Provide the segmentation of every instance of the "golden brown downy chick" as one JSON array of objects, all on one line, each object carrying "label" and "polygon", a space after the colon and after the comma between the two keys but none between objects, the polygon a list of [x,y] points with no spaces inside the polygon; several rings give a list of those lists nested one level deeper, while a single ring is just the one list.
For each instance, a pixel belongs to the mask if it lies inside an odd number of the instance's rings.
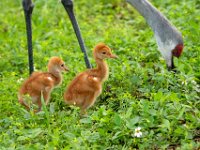
[{"label": "golden brown downy chick", "polygon": [[86,109],[93,105],[96,99],[101,93],[102,89],[102,85],[103,83],[108,77],[109,72],[108,67],[105,61],[103,60],[106,58],[117,58],[117,56],[113,54],[112,54],[111,50],[108,46],[103,43],[99,43],[94,49],[93,55],[97,65],[97,67],[93,69],[89,69],[84,72],[81,73],[75,77],[69,85],[67,89],[64,94],[64,99],[67,104],[75,105],[81,108],[81,114],[85,114],[86,113]]},{"label": "golden brown downy chick", "polygon": [[50,97],[51,92],[55,86],[58,86],[62,81],[62,76],[61,72],[66,71],[68,71],[68,69],[65,65],[64,61],[58,57],[53,57],[49,60],[48,67],[48,72],[35,72],[26,80],[24,82],[21,87],[19,91],[18,98],[20,104],[24,105],[29,111],[30,107],[26,103],[24,100],[25,95],[27,94],[31,97],[32,103],[38,105],[38,111],[42,110],[41,109],[42,104],[41,101],[41,93],[43,97],[46,105],[48,104]]}]

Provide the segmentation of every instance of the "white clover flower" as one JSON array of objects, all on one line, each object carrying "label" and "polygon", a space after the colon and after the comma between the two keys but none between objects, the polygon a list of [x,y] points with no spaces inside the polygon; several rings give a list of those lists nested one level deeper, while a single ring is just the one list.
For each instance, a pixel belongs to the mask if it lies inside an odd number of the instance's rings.
[{"label": "white clover flower", "polygon": [[194,80],[191,81],[192,84],[196,84],[196,81]]},{"label": "white clover flower", "polygon": [[184,80],[183,82],[182,80],[182,85],[187,85],[188,84],[186,80]]},{"label": "white clover flower", "polygon": [[141,137],[142,136],[141,127],[137,127],[135,130],[134,136],[137,137]]},{"label": "white clover flower", "polygon": [[183,126],[187,128],[187,124],[185,124],[187,123],[183,124]]},{"label": "white clover flower", "polygon": [[25,79],[21,78],[16,81],[19,83],[20,83]]}]

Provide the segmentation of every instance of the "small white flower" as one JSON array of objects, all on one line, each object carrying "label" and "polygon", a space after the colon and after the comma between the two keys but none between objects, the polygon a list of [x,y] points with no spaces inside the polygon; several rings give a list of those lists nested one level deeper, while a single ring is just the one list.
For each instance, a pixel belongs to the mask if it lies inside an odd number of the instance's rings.
[{"label": "small white flower", "polygon": [[196,81],[192,80],[191,83],[196,84]]},{"label": "small white flower", "polygon": [[142,132],[140,131],[141,129],[141,127],[137,127],[135,130],[134,136],[137,137],[141,137],[142,136]]},{"label": "small white flower", "polygon": [[20,83],[25,79],[21,78],[16,81],[19,83]]},{"label": "small white flower", "polygon": [[187,85],[187,81],[185,79],[183,82],[182,80],[182,85]]}]

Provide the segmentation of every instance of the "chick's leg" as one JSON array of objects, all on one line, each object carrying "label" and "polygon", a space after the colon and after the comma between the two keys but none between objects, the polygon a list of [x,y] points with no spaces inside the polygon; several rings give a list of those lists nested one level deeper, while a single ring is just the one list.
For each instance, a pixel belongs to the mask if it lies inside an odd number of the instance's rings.
[{"label": "chick's leg", "polygon": [[81,108],[80,116],[81,115],[82,116],[87,115],[87,113],[86,109]]},{"label": "chick's leg", "polygon": [[24,95],[27,94],[27,91],[23,89],[20,89],[20,91],[18,95],[18,102],[22,105],[28,110],[30,109],[29,105],[24,101]]},{"label": "chick's leg", "polygon": [[41,99],[39,99],[37,103],[38,107],[38,109],[33,111],[35,112],[34,113],[40,112],[42,107]]},{"label": "chick's leg", "polygon": [[39,112],[40,110],[41,112],[41,105],[42,107],[41,100],[41,94],[38,92],[33,93],[35,92],[30,93],[30,94],[32,101],[32,103],[38,106],[37,110],[34,110],[35,113]]},{"label": "chick's leg", "polygon": [[45,103],[46,106],[49,102],[50,96],[50,92],[43,92],[43,96]]},{"label": "chick's leg", "polygon": [[52,86],[48,86],[48,88],[47,86],[43,92],[42,92],[45,103],[46,106],[49,102],[50,96],[50,94],[52,90]]},{"label": "chick's leg", "polygon": [[18,100],[20,104],[24,106],[26,109],[27,110],[29,110],[31,108],[27,105],[29,104],[26,104],[22,98]]},{"label": "chick's leg", "polygon": [[95,97],[94,94],[90,94],[92,95],[87,96],[84,101],[81,107],[81,115],[86,115],[87,114],[86,110],[93,105],[95,101]]}]

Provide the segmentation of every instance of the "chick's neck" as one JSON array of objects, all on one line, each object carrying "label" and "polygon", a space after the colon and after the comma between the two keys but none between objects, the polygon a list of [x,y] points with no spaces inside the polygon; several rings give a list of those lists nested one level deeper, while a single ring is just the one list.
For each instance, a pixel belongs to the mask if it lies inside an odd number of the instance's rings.
[{"label": "chick's neck", "polygon": [[97,66],[97,69],[98,75],[102,81],[106,80],[108,78],[108,74],[109,72],[108,67],[106,63],[103,59],[95,58]]},{"label": "chick's neck", "polygon": [[50,69],[49,68],[49,73],[53,76],[54,80],[54,84],[55,86],[59,85],[62,81],[62,76],[61,72],[55,69],[54,70]]}]

